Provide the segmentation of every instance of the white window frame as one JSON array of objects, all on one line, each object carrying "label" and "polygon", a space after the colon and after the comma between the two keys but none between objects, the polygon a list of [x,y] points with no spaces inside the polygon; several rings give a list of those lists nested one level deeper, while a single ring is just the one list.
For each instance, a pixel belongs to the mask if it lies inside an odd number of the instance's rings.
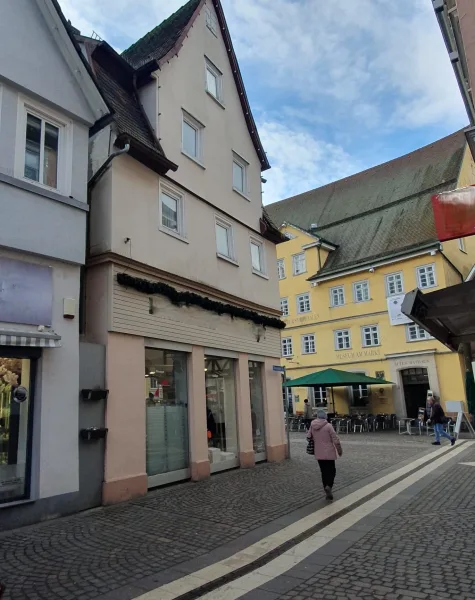
[{"label": "white window frame", "polygon": [[[370,325],[362,326],[361,328],[362,346],[365,348],[370,347],[381,346],[381,338],[379,329],[379,325]],[[371,338],[371,342],[367,344],[366,335],[368,331]]]},{"label": "white window frame", "polygon": [[[282,357],[292,357],[293,355],[293,346],[292,337],[286,337],[281,339],[281,351]],[[287,349],[289,351],[288,352],[283,350]]]},{"label": "white window frame", "polygon": [[[351,333],[350,329],[342,329],[334,331],[334,346],[336,351],[344,351],[348,350],[352,348]],[[338,342],[339,339],[346,341],[347,340],[348,345],[341,348],[339,347]]]},{"label": "white window frame", "polygon": [[[330,288],[330,303],[331,307],[337,307],[345,305],[345,297],[344,286],[342,285],[340,286],[335,286]],[[339,302],[335,303],[334,292],[335,290],[337,293],[341,292],[342,300],[342,302]],[[340,297],[340,294],[338,294],[338,297]]]},{"label": "white window frame", "polygon": [[[204,125],[187,112],[184,110],[182,110],[182,137],[181,152],[187,157],[198,164],[203,168],[203,145]],[[184,125],[185,123],[196,131],[196,144],[197,154],[198,155],[194,156],[186,151],[184,145]]]},{"label": "white window frame", "polygon": [[277,268],[278,280],[282,280],[286,278],[285,260],[283,258],[277,260]]},{"label": "white window frame", "polygon": [[[404,293],[404,282],[403,273],[401,272],[393,272],[395,273],[390,273],[385,276],[386,293],[387,297],[389,297],[402,294]],[[398,277],[401,288],[401,290],[399,291],[391,292],[390,289],[390,277],[394,278]]]},{"label": "white window frame", "polygon": [[[205,55],[205,90],[213,99],[218,101],[218,103],[223,104],[223,74]],[[208,80],[207,73],[208,71],[215,77],[216,81],[217,95],[214,95],[208,87]]]},{"label": "white window frame", "polygon": [[[435,263],[430,263],[432,264],[423,265],[416,267],[417,281],[419,289],[429,289],[437,286],[437,281]],[[434,284],[432,284],[425,286],[422,285],[421,276],[421,271],[429,268],[432,270],[433,280],[434,278]],[[426,275],[427,278],[427,272]]]},{"label": "white window frame", "polygon": [[[302,354],[308,355],[309,354],[315,354],[316,352],[316,343],[315,334],[311,333],[313,334],[302,334],[301,337],[301,344]],[[309,349],[307,352],[306,348],[307,344]],[[311,348],[313,343],[313,351]]]},{"label": "white window frame", "polygon": [[464,253],[467,253],[465,241],[465,238],[459,238],[458,241],[458,246],[460,251]]},{"label": "white window frame", "polygon": [[[266,278],[267,278],[267,270],[266,259],[265,246],[262,240],[258,239],[257,237],[251,236],[249,246],[251,257],[251,266],[253,274]],[[259,250],[260,262],[260,269],[255,269],[252,263],[252,245],[258,246]]]},{"label": "white window frame", "polygon": [[[362,303],[367,302],[371,300],[370,289],[369,281],[367,280],[360,280],[362,281],[354,282],[353,285],[353,298],[355,303]],[[358,300],[357,296],[357,292],[358,286],[364,285],[363,284],[367,285],[366,286],[367,292],[367,297],[366,299]]]},{"label": "white window frame", "polygon": [[[15,147],[14,168],[15,177],[45,190],[51,191],[68,197],[72,195],[72,173],[73,151],[72,138],[73,122],[54,110],[30,99],[20,95],[18,99],[17,124],[17,130]],[[57,181],[57,187],[52,187],[37,181],[28,178],[24,176],[25,159],[27,118],[28,114],[47,122],[59,129],[58,148]],[[41,151],[40,160],[41,164],[43,155]]]},{"label": "white window frame", "polygon": [[284,297],[286,298],[280,298],[280,303],[281,313],[283,317],[285,317],[289,316],[290,312],[288,297]]},{"label": "white window frame", "polygon": [[[176,188],[169,185],[161,183],[159,190],[159,230],[171,236],[179,239],[182,241],[186,241],[185,217],[185,195]],[[169,228],[163,224],[162,199],[162,194],[165,194],[177,201],[177,208],[178,212],[177,219],[177,231]]]},{"label": "white window frame", "polygon": [[[307,272],[306,257],[305,252],[299,252],[301,253],[294,254],[292,257],[292,272],[294,276],[298,276],[303,274]],[[303,257],[304,269],[304,270],[297,272],[296,271],[297,260],[301,257]]]},{"label": "white window frame", "polygon": [[206,5],[205,10],[206,26],[211,32],[215,37],[218,37],[218,26],[217,19],[211,8],[207,6]]},{"label": "white window frame", "polygon": [[[249,200],[248,171],[249,163],[243,158],[235,152],[233,150],[232,173],[232,188],[234,191],[248,200]],[[234,186],[234,163],[242,169],[243,177],[243,191]]]},{"label": "white window frame", "polygon": [[[409,343],[434,339],[427,331],[415,323],[406,324],[406,341]],[[416,334],[416,338],[411,338],[410,331],[413,328],[415,328]],[[421,337],[421,333],[424,333],[424,336]]]},{"label": "white window frame", "polygon": [[318,386],[315,388],[313,388],[313,392],[314,406],[317,404],[327,403],[328,402],[328,398],[327,393],[328,395],[327,387],[325,386]]},{"label": "white window frame", "polygon": [[[311,306],[310,293],[308,292],[304,292],[306,293],[298,294],[296,297],[297,314],[305,314],[311,312]],[[303,311],[300,304],[301,300],[301,299],[303,299],[304,307]],[[308,303],[308,309],[304,306]]]},{"label": "white window frame", "polygon": [[[215,229],[216,249],[216,253],[219,258],[233,263],[237,264],[235,252],[234,241],[234,237],[233,224],[229,221],[218,215],[215,215]],[[218,251],[217,239],[216,234],[216,226],[218,225],[228,230],[228,243],[230,255],[226,255],[222,254]]]}]

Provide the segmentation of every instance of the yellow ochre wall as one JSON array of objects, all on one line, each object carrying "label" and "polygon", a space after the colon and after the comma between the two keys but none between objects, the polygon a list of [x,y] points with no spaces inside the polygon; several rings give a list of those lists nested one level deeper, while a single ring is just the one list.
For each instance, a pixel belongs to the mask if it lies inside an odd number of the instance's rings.
[{"label": "yellow ochre wall", "polygon": [[[475,238],[466,238],[467,253],[461,252],[456,241],[443,244],[443,252],[450,250],[452,266],[441,252],[432,253],[428,251],[419,256],[406,258],[393,263],[377,267],[373,273],[366,269],[357,273],[347,274],[313,286],[307,279],[318,272],[318,255],[315,247],[306,250],[307,273],[292,276],[292,255],[302,252],[302,246],[316,242],[316,238],[291,225],[284,225],[281,231],[296,237],[277,246],[277,259],[284,259],[286,276],[279,281],[280,297],[289,299],[289,317],[282,317],[288,326],[281,333],[282,338],[292,337],[294,355],[289,359],[282,358],[282,364],[286,366],[288,377],[294,379],[329,367],[349,371],[359,371],[376,378],[376,372],[384,372],[384,377],[396,386],[372,386],[367,413],[397,413],[400,417],[405,409],[403,387],[399,372],[403,368],[424,366],[429,370],[430,384],[443,400],[465,400],[463,376],[459,356],[434,339],[407,342],[405,325],[391,326],[388,313],[385,275],[401,272],[403,276],[404,294],[418,287],[416,271],[417,266],[433,264],[436,272],[437,286],[423,291],[429,292],[462,282],[462,278],[458,270],[465,270],[475,262]],[[380,345],[368,348],[362,347],[361,326],[379,325]],[[341,414],[349,414],[349,388],[334,388],[335,410]],[[335,351],[334,330],[349,329],[351,334],[351,350]],[[353,282],[369,281],[370,301],[359,303],[353,302]],[[330,288],[344,285],[345,305],[331,308]],[[296,295],[310,292],[311,312],[297,314]],[[301,335],[315,334],[316,352],[312,354],[302,354]],[[292,393],[300,398],[294,404],[294,412],[303,412],[303,401],[307,396],[307,388],[294,388]],[[321,260],[323,265],[328,252],[321,248]],[[331,408],[330,395],[327,407]]]}]

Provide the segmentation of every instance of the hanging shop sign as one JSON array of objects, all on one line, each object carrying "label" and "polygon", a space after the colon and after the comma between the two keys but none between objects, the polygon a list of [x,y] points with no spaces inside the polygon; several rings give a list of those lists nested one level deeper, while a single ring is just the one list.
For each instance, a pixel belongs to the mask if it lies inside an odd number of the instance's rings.
[{"label": "hanging shop sign", "polygon": [[475,235],[475,186],[471,186],[441,193],[432,196],[432,202],[437,236],[440,241],[445,241]]}]

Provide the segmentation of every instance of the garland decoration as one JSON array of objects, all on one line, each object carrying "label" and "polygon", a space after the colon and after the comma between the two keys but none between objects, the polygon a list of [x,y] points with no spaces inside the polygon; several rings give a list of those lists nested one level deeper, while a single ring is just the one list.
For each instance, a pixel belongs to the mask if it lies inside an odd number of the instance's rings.
[{"label": "garland decoration", "polygon": [[226,314],[231,316],[231,318],[239,318],[251,321],[258,325],[280,329],[286,328],[286,324],[280,319],[263,315],[251,310],[212,300],[208,297],[204,297],[192,292],[182,292],[167,284],[159,282],[153,282],[145,279],[134,277],[124,273],[117,273],[117,282],[122,286],[131,288],[148,295],[153,295],[158,294],[167,297],[175,306],[197,306],[205,310],[217,313],[219,315]]}]

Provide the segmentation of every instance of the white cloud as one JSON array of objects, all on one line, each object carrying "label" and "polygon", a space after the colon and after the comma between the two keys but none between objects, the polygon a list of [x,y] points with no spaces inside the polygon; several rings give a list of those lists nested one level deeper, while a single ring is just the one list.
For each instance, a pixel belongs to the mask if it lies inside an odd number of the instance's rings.
[{"label": "white cloud", "polygon": [[263,144],[272,167],[270,171],[263,173],[268,182],[264,186],[264,204],[268,204],[325,184],[357,172],[360,166],[339,146],[315,138],[308,131],[297,131],[275,121],[262,121],[258,126]]}]

